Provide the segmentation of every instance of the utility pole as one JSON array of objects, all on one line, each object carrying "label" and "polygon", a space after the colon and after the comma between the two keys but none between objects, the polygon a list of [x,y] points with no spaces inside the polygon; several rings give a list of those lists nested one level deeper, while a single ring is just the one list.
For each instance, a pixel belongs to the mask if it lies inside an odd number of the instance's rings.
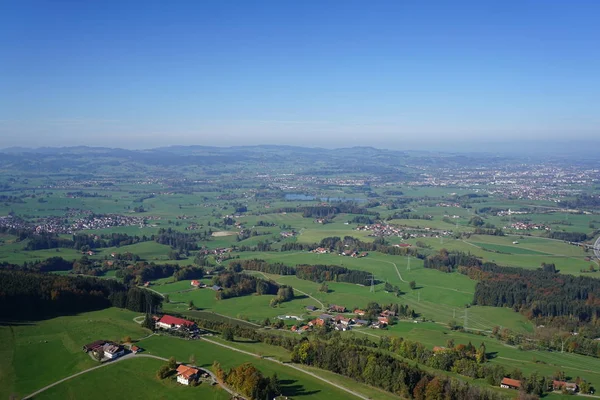
[{"label": "utility pole", "polygon": [[370,291],[371,293],[375,292],[374,283],[374,276],[375,275],[371,274],[371,286]]},{"label": "utility pole", "polygon": [[418,302],[420,302],[420,292],[418,292]]},{"label": "utility pole", "polygon": [[455,311],[457,310],[453,309],[453,319],[457,318],[456,317],[456,312]]},{"label": "utility pole", "polygon": [[410,255],[407,255],[407,271],[410,271]]},{"label": "utility pole", "polygon": [[464,327],[465,331],[467,329],[468,317],[468,308],[465,309],[464,323]]}]

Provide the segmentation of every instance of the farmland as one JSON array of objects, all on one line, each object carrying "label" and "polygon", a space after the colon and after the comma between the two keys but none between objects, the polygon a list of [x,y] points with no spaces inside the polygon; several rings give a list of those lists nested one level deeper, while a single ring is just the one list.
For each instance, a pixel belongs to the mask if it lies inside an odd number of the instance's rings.
[{"label": "farmland", "polygon": [[[552,326],[559,320],[536,318],[526,304],[507,306],[474,301],[484,274],[470,275],[459,265],[432,266],[432,260],[462,254],[477,268],[491,262],[498,268],[514,267],[538,273],[543,265],[551,269],[556,282],[563,277],[600,278],[600,265],[592,247],[600,232],[600,210],[595,204],[598,188],[576,183],[593,168],[579,169],[563,163],[556,166],[573,179],[563,185],[533,185],[547,169],[503,164],[502,168],[490,165],[484,172],[476,161],[457,166],[447,159],[438,160],[447,169],[459,168],[465,179],[444,178],[421,154],[403,155],[414,167],[400,166],[392,175],[379,175],[353,165],[352,172],[324,173],[345,165],[355,153],[348,148],[343,155],[315,153],[311,162],[289,150],[289,160],[263,163],[271,149],[261,149],[259,159],[247,152],[232,164],[156,168],[139,160],[116,171],[101,156],[84,156],[94,167],[85,178],[65,167],[54,173],[17,171],[4,164],[16,177],[0,176],[5,196],[0,204],[0,262],[9,270],[34,271],[47,260],[63,259],[55,274],[72,279],[87,274],[140,288],[146,287],[163,297],[162,306],[140,309],[155,314],[173,314],[284,337],[299,338],[290,328],[308,325],[335,304],[347,308],[340,318],[356,318],[352,311],[376,304],[406,306],[413,312],[378,330],[367,327],[302,333],[311,339],[366,338],[379,345],[380,336],[419,342],[426,349],[457,343],[485,344],[488,353],[487,366],[500,366],[510,374],[517,364],[526,376],[536,371],[548,378],[561,369],[569,378],[582,377],[598,389],[600,385],[598,354],[582,355],[576,346],[563,349],[528,345],[546,334],[564,338],[593,340],[600,337],[593,318],[570,325]],[[151,332],[132,320],[144,313],[113,308],[34,320],[2,321],[0,328],[0,376],[3,382],[0,397],[23,396],[63,378],[97,365],[80,347],[99,338],[119,342],[126,336],[139,340],[147,354],[186,360],[194,353],[200,366],[210,367],[216,359],[227,369],[249,360],[267,376],[277,371],[285,395],[295,398],[347,398],[348,393],[299,370],[220,346],[224,345],[285,362],[292,360],[291,350],[239,336],[232,342],[213,335],[213,343],[203,340],[186,341],[166,336],[145,337]],[[35,398],[95,398],[102,381],[116,381],[123,375],[134,377],[124,393],[117,384],[106,387],[106,394],[158,398],[227,398],[221,389],[208,387],[186,388],[155,376],[161,361],[141,358],[127,360],[89,372],[44,392]],[[304,365],[300,366],[367,397],[387,399],[397,396],[331,372]],[[276,289],[269,294],[247,291],[233,294],[232,281],[250,278],[269,281]],[[289,267],[294,272],[285,274],[229,267],[252,259]],[[334,267],[344,272],[326,279],[302,276],[293,269],[300,265]],[[443,374],[489,388],[485,378],[472,379],[447,369]],[[294,295],[282,300],[277,289],[292,286]],[[222,291],[211,287],[225,275],[232,274]],[[348,281],[347,276],[359,271],[360,281]],[[441,373],[421,362],[420,366],[432,373]],[[506,173],[507,181],[488,179]],[[377,315],[371,315],[368,326],[378,321]],[[35,358],[36,370],[29,368]]]}]

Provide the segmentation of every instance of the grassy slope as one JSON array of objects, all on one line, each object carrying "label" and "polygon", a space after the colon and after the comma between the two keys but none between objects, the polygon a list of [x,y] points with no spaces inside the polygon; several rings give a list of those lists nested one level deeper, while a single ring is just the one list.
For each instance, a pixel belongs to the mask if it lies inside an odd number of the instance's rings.
[{"label": "grassy slope", "polygon": [[103,400],[109,398],[128,398],[161,399],[171,398],[184,399],[198,399],[225,400],[230,398],[229,394],[218,386],[212,386],[205,383],[195,387],[188,387],[178,384],[173,377],[161,380],[155,377],[156,373],[164,362],[159,360],[147,358],[136,358],[105,367],[77,377],[62,384],[55,386],[35,397],[37,399],[93,399]]},{"label": "grassy slope", "polygon": [[135,339],[144,336],[149,333],[131,320],[138,314],[128,311],[113,308],[74,316],[61,317],[29,324],[10,326],[0,326],[0,351],[3,356],[0,359],[0,376],[3,383],[0,387],[0,398],[5,398],[11,393],[25,395],[61,378],[96,365],[82,350],[83,345],[98,339],[119,340],[125,336],[130,336]]}]

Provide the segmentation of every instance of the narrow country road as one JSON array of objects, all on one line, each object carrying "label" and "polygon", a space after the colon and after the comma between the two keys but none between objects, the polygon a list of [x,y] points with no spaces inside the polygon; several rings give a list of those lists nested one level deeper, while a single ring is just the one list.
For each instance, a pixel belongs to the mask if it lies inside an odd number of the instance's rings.
[{"label": "narrow country road", "polygon": [[[370,398],[350,390],[344,387],[311,372],[305,370],[291,363],[285,363],[276,359],[268,357],[261,358],[287,367],[295,369],[301,372],[311,376],[348,393],[360,398],[364,400],[370,400]],[[200,338],[203,340],[211,343],[231,350],[245,354],[256,357],[260,357],[259,355],[246,351],[203,337]]]},{"label": "narrow country road", "polygon": [[294,291],[298,291],[298,292],[307,296],[315,301],[320,305],[323,310],[325,309],[325,305],[320,301],[314,297],[307,293],[300,290],[296,288],[293,288]]},{"label": "narrow country road", "polygon": [[[148,354],[136,354],[130,353],[113,361],[107,362],[72,375],[55,382],[40,389],[33,393],[23,397],[23,400],[30,399],[43,392],[49,389],[66,381],[89,372],[114,364],[118,362],[135,358],[151,358],[160,360],[165,361],[169,360],[166,358]],[[220,384],[221,387],[233,396],[242,397],[227,386]],[[209,370],[203,368],[203,371],[206,371],[211,377],[214,381],[218,383],[215,375]]]}]

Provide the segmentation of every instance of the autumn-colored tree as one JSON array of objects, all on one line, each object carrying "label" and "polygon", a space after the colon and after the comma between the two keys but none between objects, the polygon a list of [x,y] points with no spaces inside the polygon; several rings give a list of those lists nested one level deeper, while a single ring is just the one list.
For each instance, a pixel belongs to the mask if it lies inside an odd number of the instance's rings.
[{"label": "autumn-colored tree", "polygon": [[213,363],[212,367],[218,381],[223,382],[226,380],[226,374],[224,370],[222,368],[220,364],[220,363],[215,360]]},{"label": "autumn-colored tree", "polygon": [[425,400],[442,400],[443,396],[443,387],[442,382],[436,377],[427,384],[425,394]]},{"label": "autumn-colored tree", "polygon": [[426,393],[426,389],[429,382],[427,377],[423,376],[419,381],[415,387],[413,391],[413,396],[415,400],[425,400]]}]

